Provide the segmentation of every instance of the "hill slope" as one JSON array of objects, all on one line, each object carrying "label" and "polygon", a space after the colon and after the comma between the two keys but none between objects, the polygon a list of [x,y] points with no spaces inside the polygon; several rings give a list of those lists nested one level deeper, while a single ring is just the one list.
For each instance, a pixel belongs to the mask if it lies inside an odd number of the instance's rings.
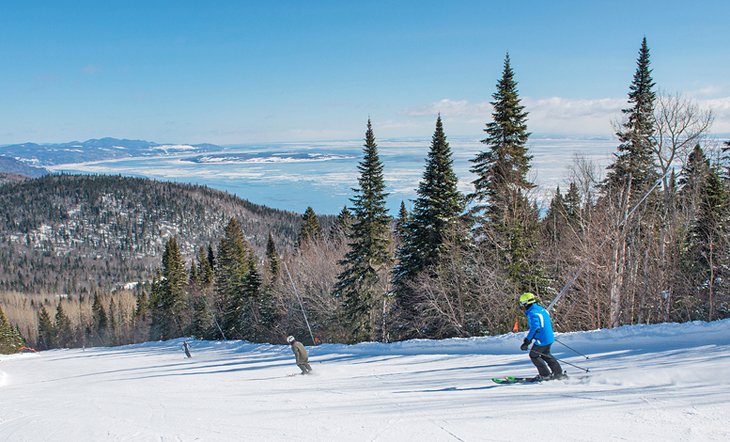
[{"label": "hill slope", "polygon": [[544,441],[669,440],[724,441],[730,439],[730,320],[707,323],[665,324],[559,335],[560,341],[590,354],[591,360],[581,360],[560,344],[555,346],[556,357],[591,369],[588,377],[566,364],[571,379],[530,385],[499,386],[489,380],[493,375],[532,375],[535,371],[526,354],[518,350],[523,334],[439,341],[410,341],[392,344],[324,345],[309,348],[314,374],[307,376],[287,376],[297,372],[289,346],[223,342],[191,341],[193,359],[184,359],[180,340],[119,347],[52,351],[0,357],[0,440],[47,441],[145,440],[390,441],[507,441],[540,439]]},{"label": "hill slope", "polygon": [[233,217],[238,218],[248,239],[256,250],[262,250],[270,230],[281,248],[294,243],[299,228],[300,215],[253,204],[232,195],[204,187],[134,178],[103,176],[51,175],[39,178],[0,185],[0,290],[14,290],[24,292],[46,291],[68,293],[81,293],[99,288],[107,289],[127,282],[151,279],[154,269],[159,268],[165,240],[176,235],[184,254],[189,260],[199,246],[217,245],[226,224]]}]

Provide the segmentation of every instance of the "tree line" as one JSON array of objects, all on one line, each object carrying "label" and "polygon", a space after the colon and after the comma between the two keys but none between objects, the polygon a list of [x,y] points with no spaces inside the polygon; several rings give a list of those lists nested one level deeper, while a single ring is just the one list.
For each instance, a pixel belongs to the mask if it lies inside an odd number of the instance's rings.
[{"label": "tree line", "polygon": [[[184,256],[175,236],[167,238],[160,269],[147,290],[142,288],[125,324],[139,331],[134,339],[165,339],[188,335],[209,339],[244,339],[257,342],[281,342],[288,333],[313,342],[350,342],[478,336],[508,332],[523,320],[514,299],[523,291],[532,291],[546,303],[553,301],[555,328],[565,331],[669,321],[710,320],[730,317],[730,141],[721,149],[713,149],[707,136],[713,116],[683,97],[658,94],[652,75],[647,39],[642,40],[622,122],[616,124],[618,148],[604,177],[591,162],[576,157],[564,189],[556,188],[548,207],[541,211],[529,175],[532,157],[529,152],[528,110],[522,105],[509,54],[506,58],[492,98],[492,118],[485,126],[484,150],[472,159],[473,191],[466,195],[459,192],[443,121],[438,115],[423,175],[410,212],[404,202],[395,218],[385,208],[384,164],[380,161],[373,125],[368,119],[358,180],[351,202],[325,229],[311,207],[302,216],[296,244],[279,249],[271,231],[264,252],[255,251],[239,221],[232,216],[217,243],[201,244],[194,256]],[[112,305],[99,305],[98,312],[112,310]],[[57,311],[54,336],[58,336],[59,320]],[[89,328],[99,327],[98,313]]]}]

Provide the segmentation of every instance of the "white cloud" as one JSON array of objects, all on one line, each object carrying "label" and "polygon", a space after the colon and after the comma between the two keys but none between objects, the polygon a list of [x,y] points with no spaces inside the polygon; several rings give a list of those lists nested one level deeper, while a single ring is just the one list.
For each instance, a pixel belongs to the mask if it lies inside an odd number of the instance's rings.
[{"label": "white cloud", "polygon": [[[576,133],[585,134],[612,134],[611,121],[620,115],[620,110],[627,105],[626,100],[613,98],[593,99],[570,99],[559,97],[554,97],[539,99],[534,99],[527,97],[521,101],[529,114],[528,123],[531,131],[536,132]],[[414,107],[406,110],[402,113],[410,117],[433,116],[439,112],[452,123],[485,123],[491,118],[492,108],[490,102],[470,102],[466,100],[454,100],[446,98],[430,104]]]},{"label": "white cloud", "polygon": [[[630,106],[626,98],[573,99],[560,97],[538,98],[524,97],[522,102],[528,114],[528,126],[530,131],[536,133],[549,133],[591,135],[613,135],[612,122],[621,119],[621,109]],[[402,112],[405,116],[413,118],[427,117],[432,118],[439,112],[451,126],[462,126],[487,123],[491,119],[492,107],[489,102],[471,102],[467,100],[455,100],[447,98],[429,104],[412,107]],[[700,108],[710,109],[716,114],[712,132],[730,132],[730,97],[696,100]]]}]

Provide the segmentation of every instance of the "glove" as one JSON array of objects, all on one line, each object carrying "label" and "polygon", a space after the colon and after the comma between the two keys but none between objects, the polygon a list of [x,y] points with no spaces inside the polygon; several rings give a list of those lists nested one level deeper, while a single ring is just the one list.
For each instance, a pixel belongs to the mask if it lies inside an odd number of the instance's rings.
[{"label": "glove", "polygon": [[520,347],[521,350],[523,351],[527,351],[530,344],[530,342],[528,339],[524,339],[522,344]]}]

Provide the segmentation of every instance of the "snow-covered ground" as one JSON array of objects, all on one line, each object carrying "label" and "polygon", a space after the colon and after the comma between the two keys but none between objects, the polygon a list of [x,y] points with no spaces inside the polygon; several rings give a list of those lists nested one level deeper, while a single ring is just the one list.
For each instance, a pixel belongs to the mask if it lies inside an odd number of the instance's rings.
[{"label": "snow-covered ground", "polygon": [[666,324],[558,335],[559,341],[590,356],[590,360],[578,356],[559,342],[553,346],[558,358],[591,370],[587,375],[564,363],[571,379],[528,385],[496,385],[489,378],[504,375],[532,375],[536,371],[519,347],[523,333],[484,338],[431,341],[418,340],[392,344],[324,345],[309,347],[314,375],[299,377],[289,346],[197,341],[191,343],[193,359],[184,359],[180,340],[107,348],[64,350],[0,357],[0,441],[382,441],[677,441],[730,441],[730,319],[711,323]]}]

